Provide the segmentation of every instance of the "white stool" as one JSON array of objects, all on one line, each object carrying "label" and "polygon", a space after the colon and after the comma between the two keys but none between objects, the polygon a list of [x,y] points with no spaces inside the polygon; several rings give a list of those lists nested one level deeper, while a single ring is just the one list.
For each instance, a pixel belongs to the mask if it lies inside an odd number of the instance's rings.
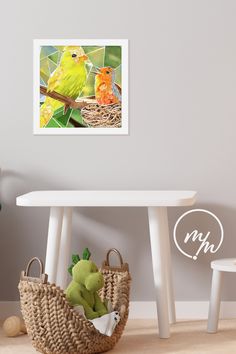
[{"label": "white stool", "polygon": [[232,258],[228,258],[230,259],[226,259],[216,260],[211,262],[211,267],[213,270],[212,280],[211,295],[209,307],[208,322],[207,332],[209,333],[213,333],[217,332],[219,316],[220,306],[221,288],[223,272],[236,272],[236,259]]}]

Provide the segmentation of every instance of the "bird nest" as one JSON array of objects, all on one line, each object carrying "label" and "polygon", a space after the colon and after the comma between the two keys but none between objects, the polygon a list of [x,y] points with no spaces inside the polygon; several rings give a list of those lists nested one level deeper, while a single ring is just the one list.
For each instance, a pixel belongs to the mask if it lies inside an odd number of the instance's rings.
[{"label": "bird nest", "polygon": [[81,109],[81,113],[83,118],[84,123],[88,126],[93,127],[101,127],[120,128],[121,126],[121,105],[120,103],[116,104],[106,105],[99,105],[96,103],[90,103],[85,106],[85,107]]}]

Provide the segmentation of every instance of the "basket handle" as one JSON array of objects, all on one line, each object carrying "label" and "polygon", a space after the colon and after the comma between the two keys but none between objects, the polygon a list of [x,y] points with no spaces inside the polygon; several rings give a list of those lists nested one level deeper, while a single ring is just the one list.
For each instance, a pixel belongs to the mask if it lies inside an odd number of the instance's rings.
[{"label": "basket handle", "polygon": [[[128,264],[123,262],[123,259],[120,253],[117,249],[113,248],[107,251],[106,259],[103,263],[102,265],[102,269],[107,269],[121,271],[128,271],[129,269]],[[109,258],[111,253],[116,253],[119,259],[120,265],[121,266],[112,267],[110,266],[110,262]]]},{"label": "basket handle", "polygon": [[[44,274],[43,271],[44,271],[43,262],[37,257],[33,257],[28,263],[26,269],[26,270],[21,272],[21,280],[24,280],[32,282],[41,283],[47,283],[48,278],[47,274]],[[39,277],[30,277],[29,274],[30,268],[32,264],[35,261],[37,261],[39,265]]]}]

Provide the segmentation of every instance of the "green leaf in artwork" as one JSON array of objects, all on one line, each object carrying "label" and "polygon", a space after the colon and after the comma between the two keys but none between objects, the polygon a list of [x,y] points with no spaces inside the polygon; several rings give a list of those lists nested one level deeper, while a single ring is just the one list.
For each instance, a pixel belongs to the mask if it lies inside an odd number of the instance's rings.
[{"label": "green leaf in artwork", "polygon": [[72,111],[72,110],[73,109],[69,108],[64,116],[64,114],[63,114],[60,116],[54,117],[58,123],[64,127],[67,127],[67,125],[69,121]]},{"label": "green leaf in artwork", "polygon": [[45,127],[46,128],[61,128],[61,127],[57,121],[53,118],[51,118],[48,123]]},{"label": "green leaf in artwork", "polygon": [[83,127],[87,127],[87,125],[83,120],[83,118],[81,114],[81,110],[80,109],[77,109],[73,110],[71,115],[70,117],[70,121],[68,123],[67,127],[70,128],[77,128],[82,126]]},{"label": "green leaf in artwork", "polygon": [[66,114],[64,116],[64,106],[62,106],[55,111],[53,116],[50,120],[46,127],[47,128],[66,128],[69,121],[72,110],[73,109],[68,109]]},{"label": "green leaf in artwork", "polygon": [[72,111],[71,118],[72,118],[76,121],[81,124],[83,124],[83,119],[81,115],[81,113],[79,109],[76,109]]},{"label": "green leaf in artwork", "polygon": [[57,118],[61,117],[64,113],[64,106],[62,106],[58,108],[54,113],[53,118],[57,119]]},{"label": "green leaf in artwork", "polygon": [[77,124],[73,124],[73,120],[78,123],[82,125],[86,126],[83,121],[82,115],[81,114],[80,109],[73,109],[69,108],[66,114],[64,116],[64,106],[62,106],[55,111],[53,116],[50,120],[46,127],[47,128],[74,128]]}]

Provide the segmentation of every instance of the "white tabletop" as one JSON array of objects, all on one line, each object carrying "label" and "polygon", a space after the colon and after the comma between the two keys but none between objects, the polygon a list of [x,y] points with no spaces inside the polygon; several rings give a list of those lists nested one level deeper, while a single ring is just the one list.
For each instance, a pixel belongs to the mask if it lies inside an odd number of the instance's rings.
[{"label": "white tabletop", "polygon": [[123,191],[101,191],[91,190],[87,191],[77,190],[76,191],[70,190],[61,190],[57,191],[36,191],[25,194],[16,198],[16,204],[20,206],[41,207],[74,207],[79,206],[83,207],[88,206],[124,206],[131,207],[154,206],[190,206],[195,203],[196,193],[195,191],[150,191],[152,190],[140,191],[131,190]]}]

